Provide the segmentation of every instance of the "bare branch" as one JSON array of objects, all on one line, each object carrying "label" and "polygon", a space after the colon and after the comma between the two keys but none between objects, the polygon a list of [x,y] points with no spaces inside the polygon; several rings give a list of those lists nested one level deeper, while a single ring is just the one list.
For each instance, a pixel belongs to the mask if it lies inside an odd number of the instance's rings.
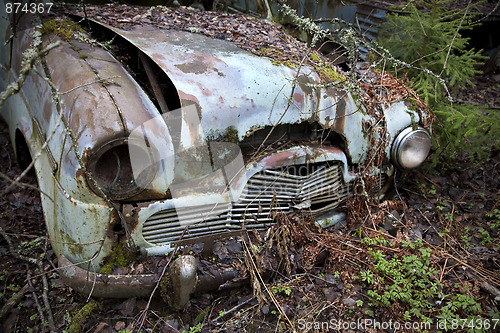
[{"label": "bare branch", "polygon": [[53,316],[51,311],[50,304],[48,297],[49,286],[46,275],[44,269],[43,262],[39,259],[26,256],[20,253],[15,248],[10,238],[0,225],[0,232],[8,244],[11,255],[16,258],[24,261],[28,262],[37,266],[40,272],[40,276],[42,277],[43,287],[43,292],[42,297],[47,314],[47,318],[49,326],[50,332],[56,332]]},{"label": "bare branch", "polygon": [[31,52],[24,52],[25,58],[23,61],[21,71],[20,69],[19,77],[16,81],[12,83],[7,86],[6,90],[0,93],[0,108],[1,110],[6,100],[11,96],[19,92],[32,68],[33,68],[37,60],[41,57],[45,55],[51,50],[59,46],[61,42],[56,42],[50,44],[42,50],[37,52],[33,52],[33,49],[27,50]]},{"label": "bare branch", "polygon": [[[14,186],[18,186],[22,188],[29,188],[38,191],[49,198],[49,200],[53,202],[53,199],[46,193],[36,186],[26,183],[21,182],[17,179],[20,179],[23,177],[19,177],[16,179],[13,179],[4,174],[5,173],[0,172],[0,178],[2,178],[10,182],[12,184],[8,187],[10,188]],[[6,190],[0,194],[0,198],[1,197],[9,192]]]}]

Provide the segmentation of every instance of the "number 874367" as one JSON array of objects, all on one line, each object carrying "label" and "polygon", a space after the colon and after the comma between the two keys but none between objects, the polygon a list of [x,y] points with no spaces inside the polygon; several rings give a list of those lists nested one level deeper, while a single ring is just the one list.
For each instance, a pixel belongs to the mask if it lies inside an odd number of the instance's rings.
[{"label": "number 874367", "polygon": [[38,13],[40,14],[45,13],[49,13],[54,3],[45,3],[41,2],[39,3],[31,2],[33,3],[13,2],[8,2],[5,4],[6,14],[17,13],[31,13],[33,14]]}]

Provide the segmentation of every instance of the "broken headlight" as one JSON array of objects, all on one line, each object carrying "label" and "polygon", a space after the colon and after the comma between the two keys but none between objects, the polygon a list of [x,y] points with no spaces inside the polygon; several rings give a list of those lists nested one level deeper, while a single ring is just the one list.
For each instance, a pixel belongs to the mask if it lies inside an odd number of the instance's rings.
[{"label": "broken headlight", "polygon": [[391,152],[391,157],[394,164],[401,168],[408,169],[417,167],[427,158],[431,145],[431,140],[430,135],[424,128],[420,127],[414,130],[412,127],[408,127],[401,132],[395,139],[392,145]]},{"label": "broken headlight", "polygon": [[111,199],[116,200],[122,200],[130,198],[138,194],[153,180],[155,173],[150,169],[138,176],[134,175],[130,155],[130,151],[141,156],[134,156],[134,159],[146,161],[150,160],[149,152],[143,149],[138,145],[134,145],[129,139],[117,139],[106,144],[99,148],[91,157],[87,166],[87,183],[94,192],[103,197],[103,193]]}]

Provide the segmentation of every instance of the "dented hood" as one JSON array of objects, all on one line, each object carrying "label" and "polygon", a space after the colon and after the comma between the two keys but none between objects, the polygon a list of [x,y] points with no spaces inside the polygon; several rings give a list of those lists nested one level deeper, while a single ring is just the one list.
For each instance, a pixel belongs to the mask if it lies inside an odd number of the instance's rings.
[{"label": "dented hood", "polygon": [[182,106],[196,105],[201,118],[202,135],[208,138],[216,138],[225,134],[229,126],[236,129],[239,141],[257,129],[278,124],[296,124],[307,121],[316,122],[326,129],[332,129],[346,138],[348,153],[354,162],[359,162],[369,143],[362,133],[361,122],[368,116],[358,108],[350,95],[332,88],[312,89],[311,85],[318,85],[322,83],[317,73],[312,68],[305,66],[296,69],[277,63],[272,59],[255,55],[241,49],[229,41],[209,38],[200,34],[160,29],[145,25],[135,26],[127,30],[119,29],[105,24],[99,23],[125,39],[151,58],[169,76],[177,90]]}]

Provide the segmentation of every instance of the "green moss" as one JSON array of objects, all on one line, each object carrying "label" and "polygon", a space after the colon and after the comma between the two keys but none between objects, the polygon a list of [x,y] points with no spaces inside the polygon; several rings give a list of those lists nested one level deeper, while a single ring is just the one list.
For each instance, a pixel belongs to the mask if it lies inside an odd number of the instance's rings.
[{"label": "green moss", "polygon": [[283,65],[293,69],[298,67],[298,65],[292,61],[288,60],[283,61],[281,60],[276,59],[272,59],[272,63],[275,65]]},{"label": "green moss", "polygon": [[42,25],[41,31],[42,35],[49,34],[53,33],[62,39],[66,41],[73,39],[75,32],[79,32],[84,33],[84,31],[79,25],[72,21],[67,19],[62,19],[56,18],[58,19],[53,19],[45,21]]},{"label": "green moss", "polygon": [[112,249],[111,254],[104,258],[104,264],[101,268],[100,273],[112,274],[114,267],[125,267],[136,259],[136,254],[132,253],[132,252],[125,248],[125,241],[121,241],[113,245]]},{"label": "green moss", "polygon": [[322,59],[319,57],[320,56],[314,53],[311,53],[310,56],[311,59],[318,62],[323,62]]},{"label": "green moss", "polygon": [[285,54],[281,51],[276,49],[267,48],[263,47],[257,53],[260,55],[265,56],[271,58],[271,62],[275,65],[283,65],[292,68],[292,69],[297,67],[296,63],[290,60],[283,60],[277,59],[284,55]]},{"label": "green moss", "polygon": [[205,308],[195,317],[194,322],[195,324],[202,323],[204,320],[206,316],[209,312],[211,308],[211,306],[208,306]]},{"label": "green moss", "polygon": [[324,61],[315,53],[310,53],[310,59],[312,60],[312,64],[318,73],[321,79],[326,82],[342,82],[346,80],[343,75],[336,71],[335,67]]},{"label": "green moss", "polygon": [[160,282],[159,287],[160,285],[160,294],[163,300],[167,303],[168,303],[169,299],[169,283],[168,274],[166,274],[161,278]]},{"label": "green moss", "polygon": [[82,332],[84,321],[90,317],[96,308],[100,309],[101,307],[100,303],[94,300],[91,300],[90,302],[85,305],[78,311],[72,317],[70,326],[68,330],[69,333],[73,333]]},{"label": "green moss", "polygon": [[330,66],[325,66],[320,69],[317,69],[319,72],[321,78],[329,82],[341,82],[345,80],[345,78],[332,67]]},{"label": "green moss", "polygon": [[88,58],[88,55],[84,54],[79,54],[79,58],[84,59]]}]

